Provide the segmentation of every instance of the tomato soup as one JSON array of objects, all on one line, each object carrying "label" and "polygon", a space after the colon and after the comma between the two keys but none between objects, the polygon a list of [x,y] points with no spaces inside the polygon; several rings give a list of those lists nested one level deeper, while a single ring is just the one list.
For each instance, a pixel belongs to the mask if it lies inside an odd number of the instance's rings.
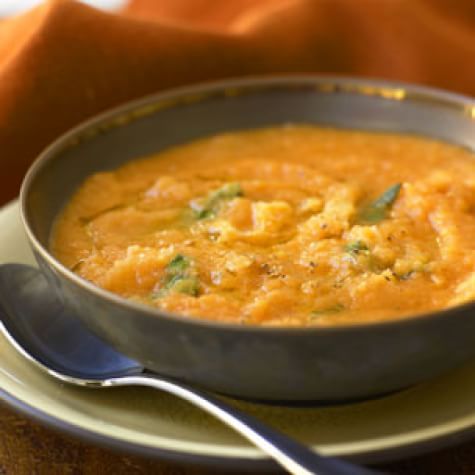
[{"label": "tomato soup", "polygon": [[135,160],[117,169],[92,175],[77,190],[56,223],[50,245],[55,256],[76,273],[99,286],[124,297],[169,312],[211,320],[241,324],[287,326],[335,325],[392,319],[449,307],[475,299],[475,154],[459,147],[418,136],[332,129],[303,125],[289,125],[256,130],[229,132],[171,148],[149,157]]}]

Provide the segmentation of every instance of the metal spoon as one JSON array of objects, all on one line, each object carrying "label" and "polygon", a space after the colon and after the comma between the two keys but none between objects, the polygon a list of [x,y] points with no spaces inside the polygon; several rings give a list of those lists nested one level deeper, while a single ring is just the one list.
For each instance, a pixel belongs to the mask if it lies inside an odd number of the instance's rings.
[{"label": "metal spoon", "polygon": [[305,446],[233,407],[221,399],[206,392],[176,381],[149,372],[137,362],[126,357],[116,351],[87,330],[78,320],[68,313],[50,289],[46,280],[38,269],[18,264],[7,264],[0,267],[0,328],[10,342],[22,355],[51,376],[71,384],[92,388],[103,388],[121,386],[149,386],[175,395],[208,412],[249,440],[291,473],[298,474],[345,475],[365,475],[379,473],[333,458],[321,456]]}]

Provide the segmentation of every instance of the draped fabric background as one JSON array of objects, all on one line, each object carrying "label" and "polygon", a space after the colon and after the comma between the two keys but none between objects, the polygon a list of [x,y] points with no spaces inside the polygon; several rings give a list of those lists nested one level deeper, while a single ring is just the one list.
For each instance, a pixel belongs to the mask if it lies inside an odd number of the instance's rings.
[{"label": "draped fabric background", "polygon": [[91,115],[127,100],[173,86],[219,78],[277,72],[319,72],[398,79],[441,87],[475,96],[475,0],[134,0],[119,14],[102,12],[71,0],[52,0],[27,13],[0,23],[0,160],[1,166],[0,203],[15,196],[26,168],[40,151],[59,134]]}]

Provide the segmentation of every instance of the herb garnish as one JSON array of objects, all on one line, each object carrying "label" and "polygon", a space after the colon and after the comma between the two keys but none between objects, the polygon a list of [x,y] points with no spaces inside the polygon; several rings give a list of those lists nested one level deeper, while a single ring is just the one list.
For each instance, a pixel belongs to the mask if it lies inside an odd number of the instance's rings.
[{"label": "herb garnish", "polygon": [[198,296],[200,286],[198,278],[194,275],[190,274],[188,270],[190,266],[190,259],[182,254],[177,254],[167,265],[165,269],[166,273],[160,289],[152,293],[152,298],[159,298],[165,296],[171,291],[194,296]]},{"label": "herb garnish", "polygon": [[336,314],[341,312],[346,309],[345,308],[343,304],[338,303],[334,305],[323,309],[313,310],[311,313],[311,319],[316,318],[321,316],[326,315]]},{"label": "herb garnish", "polygon": [[166,269],[167,274],[176,275],[184,271],[190,266],[190,262],[189,258],[181,254],[178,254],[167,264]]},{"label": "herb garnish", "polygon": [[187,294],[193,296],[197,296],[199,292],[199,279],[195,276],[188,276],[179,274],[172,277],[165,285],[165,290],[171,290],[175,292]]},{"label": "herb garnish", "polygon": [[415,272],[416,271],[412,270],[401,274],[393,273],[398,280],[400,280],[405,281],[410,279]]},{"label": "herb garnish", "polygon": [[377,223],[387,218],[388,214],[397,198],[401,188],[401,183],[397,183],[389,188],[375,200],[364,207],[360,212],[358,216],[358,221],[364,223],[372,224]]},{"label": "herb garnish", "polygon": [[223,201],[226,201],[243,195],[242,189],[239,183],[235,182],[231,182],[224,185],[218,189],[209,193],[205,199],[191,202],[191,206],[197,219],[204,219],[214,217],[217,213]]},{"label": "herb garnish", "polygon": [[356,240],[358,241],[353,241],[345,245],[344,250],[345,248],[345,251],[351,254],[357,254],[362,251],[368,251],[369,249],[367,245],[362,241],[360,240]]},{"label": "herb garnish", "polygon": [[366,243],[360,240],[356,240],[358,241],[353,241],[345,245],[344,250],[348,253],[351,260],[354,264],[364,268],[368,268],[369,270],[374,271],[378,268],[377,261],[373,255],[372,255],[370,250]]}]

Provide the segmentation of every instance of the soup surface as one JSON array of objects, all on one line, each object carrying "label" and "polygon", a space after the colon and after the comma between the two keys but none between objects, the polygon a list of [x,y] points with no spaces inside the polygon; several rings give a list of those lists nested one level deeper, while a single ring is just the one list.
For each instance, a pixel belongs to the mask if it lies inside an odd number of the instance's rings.
[{"label": "soup surface", "polygon": [[173,148],[150,157],[133,161],[117,170],[92,174],[78,190],[56,223],[51,245],[58,259],[84,278],[114,293],[170,312],[233,323],[296,326],[331,325],[389,319],[452,306],[475,298],[475,154],[452,145],[413,136],[329,129],[302,125],[290,125],[257,130],[226,133]]}]

